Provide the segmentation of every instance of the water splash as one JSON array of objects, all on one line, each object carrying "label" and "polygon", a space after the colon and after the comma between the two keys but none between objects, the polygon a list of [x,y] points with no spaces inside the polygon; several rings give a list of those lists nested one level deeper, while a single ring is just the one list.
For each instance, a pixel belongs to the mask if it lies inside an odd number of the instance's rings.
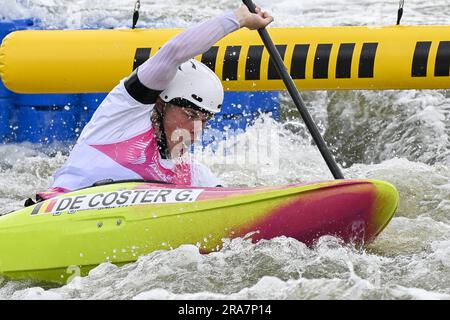
[{"label": "water splash", "polygon": [[[195,246],[183,246],[170,251],[159,251],[139,258],[137,262],[120,268],[108,263],[97,266],[86,278],[77,278],[68,285],[56,288],[26,281],[8,281],[0,278],[0,299],[280,299],[450,299],[450,220],[450,164],[449,160],[450,90],[337,91],[301,92],[307,106],[344,170],[344,176],[351,178],[373,178],[391,182],[398,188],[401,198],[397,215],[375,241],[363,251],[344,245],[336,238],[324,237],[312,249],[293,239],[282,237],[254,244],[244,239],[226,240],[223,250],[207,255],[201,255]],[[280,149],[280,171],[275,175],[261,167],[237,164],[223,165],[215,160],[221,155],[205,149],[205,159],[217,175],[229,185],[269,185],[332,179],[288,95],[282,94],[282,122],[278,123],[265,116],[245,133],[236,138],[237,150],[245,150],[249,140],[257,138],[259,131],[269,129],[277,133]],[[12,19],[38,17],[46,28],[129,28],[134,1],[24,0],[7,2],[0,10],[0,16]],[[271,1],[261,0],[260,4],[276,16],[274,26],[392,25],[396,18],[397,2],[387,3],[374,0],[362,1],[350,0],[336,1],[322,0],[314,2],[289,0]],[[0,146],[0,213],[21,208],[24,199],[45,188],[51,183],[51,175],[66,160],[66,153],[45,152],[30,145]],[[193,0],[149,1],[142,1],[140,27],[185,27],[237,5],[234,1],[223,0],[203,5]],[[450,17],[447,0],[426,1],[412,0],[406,3],[403,24],[448,24]],[[292,15],[294,9],[302,15]]]}]

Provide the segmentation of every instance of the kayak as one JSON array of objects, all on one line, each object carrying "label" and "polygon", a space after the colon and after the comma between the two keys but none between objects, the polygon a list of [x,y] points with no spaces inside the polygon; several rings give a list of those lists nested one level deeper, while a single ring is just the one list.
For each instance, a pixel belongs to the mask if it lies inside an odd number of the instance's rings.
[{"label": "kayak", "polygon": [[397,190],[389,183],[376,180],[336,180],[305,184],[271,187],[245,188],[198,188],[146,182],[120,182],[94,186],[58,196],[0,217],[0,274],[11,279],[28,279],[65,284],[74,274],[83,276],[102,262],[110,262],[119,266],[136,261],[139,256],[159,250],[170,250],[185,244],[194,244],[205,254],[220,250],[224,239],[247,237],[255,242],[280,236],[291,237],[312,246],[316,240],[325,235],[333,235],[348,243],[364,245],[372,241],[387,225],[395,213],[399,198]]}]

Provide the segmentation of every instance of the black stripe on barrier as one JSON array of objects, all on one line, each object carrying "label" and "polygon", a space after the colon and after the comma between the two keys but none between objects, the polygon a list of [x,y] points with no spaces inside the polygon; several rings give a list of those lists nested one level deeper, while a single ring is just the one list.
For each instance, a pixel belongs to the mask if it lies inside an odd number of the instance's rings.
[{"label": "black stripe on barrier", "polygon": [[133,71],[139,67],[141,65],[147,60],[149,59],[151,52],[151,48],[137,48],[136,51],[134,59],[133,67]]},{"label": "black stripe on barrier", "polygon": [[248,80],[260,80],[260,74],[262,55],[265,46],[259,45],[256,46],[250,46],[249,49],[247,57],[245,75],[245,79]]},{"label": "black stripe on barrier", "polygon": [[450,76],[450,41],[441,41],[438,48],[435,65],[435,76]]},{"label": "black stripe on barrier", "polygon": [[218,51],[219,47],[215,46],[212,47],[202,55],[201,62],[205,64],[207,66],[214,72],[215,72],[216,63]]},{"label": "black stripe on barrier", "polygon": [[376,53],[378,45],[378,43],[364,43],[362,48],[361,55],[359,63],[359,72],[358,74],[359,78],[373,78],[374,76],[374,68]]},{"label": "black stripe on barrier", "polygon": [[351,78],[351,69],[353,54],[355,46],[355,43],[344,43],[340,45],[337,59],[336,72],[336,78]]},{"label": "black stripe on barrier", "polygon": [[43,200],[42,202],[37,203],[33,209],[31,215],[35,215],[39,213],[39,211],[43,205],[44,204]]},{"label": "black stripe on barrier", "polygon": [[314,61],[313,78],[316,79],[327,79],[328,77],[328,72],[330,55],[332,47],[332,44],[319,44],[317,47]]},{"label": "black stripe on barrier", "polygon": [[291,68],[290,73],[293,79],[305,79],[306,77],[306,65],[308,53],[310,45],[308,44],[298,44],[300,45],[295,45],[291,64]]},{"label": "black stripe on barrier", "polygon": [[223,68],[222,80],[237,80],[238,78],[238,64],[241,48],[241,46],[227,46],[224,59]]},{"label": "black stripe on barrier", "polygon": [[413,58],[411,76],[414,77],[426,77],[427,75],[427,66],[429,54],[432,42],[431,41],[428,41],[424,42],[417,42],[416,45]]},{"label": "black stripe on barrier", "polygon": [[[276,69],[272,58],[271,56],[269,60],[268,73],[268,79],[271,80],[277,80],[281,79],[281,78]],[[282,59],[284,60],[287,45],[276,45],[276,49],[277,49]]]}]

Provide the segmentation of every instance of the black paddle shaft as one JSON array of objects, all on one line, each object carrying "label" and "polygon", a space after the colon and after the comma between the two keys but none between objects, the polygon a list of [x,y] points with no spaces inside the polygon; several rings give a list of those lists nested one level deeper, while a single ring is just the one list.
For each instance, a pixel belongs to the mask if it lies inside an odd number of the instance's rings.
[{"label": "black paddle shaft", "polygon": [[[325,142],[312,118],[309,113],[286,67],[268,32],[265,28],[257,30],[264,44],[268,51],[278,73],[282,79],[310,133],[311,133],[312,137],[335,179],[345,179],[339,167],[334,159]],[[251,0],[243,0],[243,2],[248,8],[251,13],[256,13],[256,8],[254,4]]]}]

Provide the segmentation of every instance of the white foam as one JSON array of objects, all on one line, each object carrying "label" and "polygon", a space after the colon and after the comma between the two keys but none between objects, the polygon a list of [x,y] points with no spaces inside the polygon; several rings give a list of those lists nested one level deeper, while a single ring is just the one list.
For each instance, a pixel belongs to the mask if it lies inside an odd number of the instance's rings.
[{"label": "white foam", "polygon": [[[31,299],[449,299],[450,281],[448,275],[449,261],[450,155],[449,132],[450,96],[448,90],[417,90],[391,91],[334,92],[302,92],[305,102],[326,138],[341,151],[338,155],[349,167],[344,170],[345,176],[351,178],[373,178],[389,181],[398,188],[401,198],[397,215],[377,240],[364,251],[345,246],[335,238],[325,237],[312,249],[295,240],[283,237],[254,244],[242,239],[226,240],[222,251],[202,256],[195,245],[188,245],[169,251],[160,251],[140,257],[138,261],[120,268],[106,262],[92,270],[87,277],[77,277],[61,288],[45,290],[27,282],[0,282],[0,299]],[[275,174],[255,165],[222,165],[216,161],[221,156],[206,149],[205,160],[211,164],[213,171],[229,185],[271,185],[332,179],[330,173],[305,128],[288,96],[282,94],[282,125],[267,118],[258,122],[235,141],[238,147],[245,150],[245,142],[258,136],[258,130],[271,129],[277,132],[280,154],[279,171]],[[6,2],[0,9],[0,16],[10,19],[34,17],[40,19],[45,28],[129,28],[135,1],[109,0],[19,0]],[[375,0],[326,0],[314,1],[284,0],[276,1],[262,0],[258,3],[275,15],[274,27],[300,26],[389,25],[396,23],[397,2],[386,3]],[[51,175],[67,159],[64,155],[49,156],[30,146],[0,146],[0,212],[21,207],[24,199],[36,191],[45,189],[51,181]],[[201,5],[195,0],[172,0],[168,1],[142,1],[140,27],[186,27],[238,5],[237,1],[223,0]],[[448,24],[450,17],[447,0],[411,0],[406,2],[403,24]],[[237,154],[230,153],[228,160]]]},{"label": "white foam", "polygon": [[[338,1],[328,0],[309,1],[303,0],[283,0],[277,1],[261,0],[257,3],[264,9],[269,11],[275,16],[274,27],[297,26],[387,25],[392,25],[396,24],[398,2],[381,2],[377,0],[342,0]],[[135,1],[109,0],[20,0],[18,1],[8,1],[0,9],[0,15],[9,19],[32,17],[39,18],[46,27],[61,28],[101,27],[106,28],[114,27],[127,28],[131,27],[131,19]],[[152,26],[167,27],[186,27],[205,18],[221,13],[224,9],[234,9],[239,3],[229,0],[211,3],[206,6],[200,5],[194,0],[155,1],[142,1],[139,26],[148,27]],[[446,24],[450,19],[447,0],[436,0],[424,2],[420,0],[411,0],[406,2],[402,24]]]}]

